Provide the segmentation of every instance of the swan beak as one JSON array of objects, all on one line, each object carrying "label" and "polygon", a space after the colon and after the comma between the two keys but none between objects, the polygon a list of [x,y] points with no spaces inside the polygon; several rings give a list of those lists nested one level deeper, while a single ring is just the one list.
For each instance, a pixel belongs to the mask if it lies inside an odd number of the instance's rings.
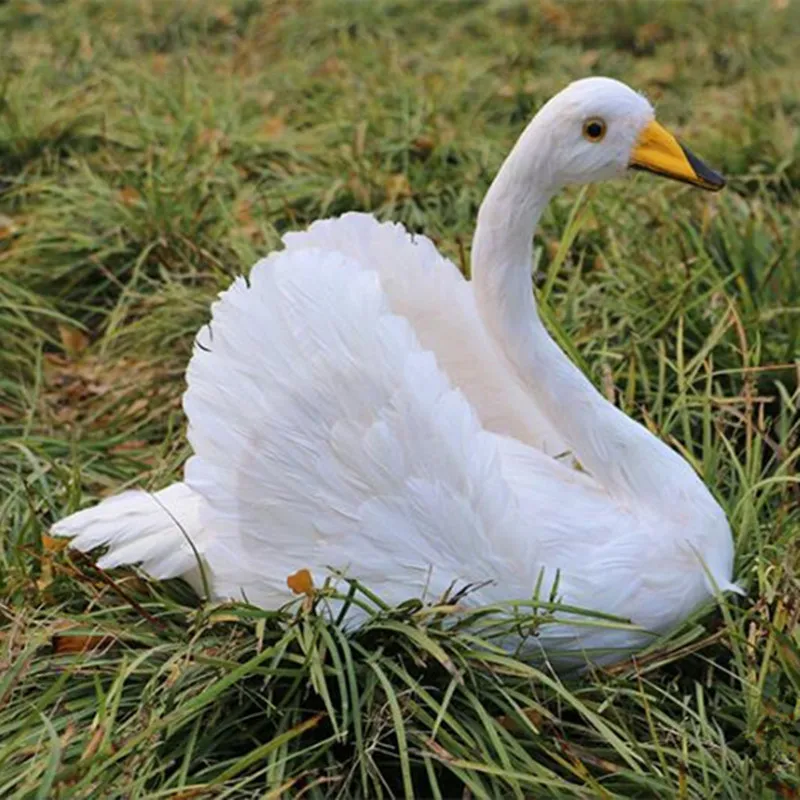
[{"label": "swan beak", "polygon": [[725,179],[707,166],[684,146],[680,144],[676,138],[657,122],[653,120],[643,129],[633,150],[629,164],[630,168],[647,171],[693,185],[711,191],[717,191],[725,187]]}]

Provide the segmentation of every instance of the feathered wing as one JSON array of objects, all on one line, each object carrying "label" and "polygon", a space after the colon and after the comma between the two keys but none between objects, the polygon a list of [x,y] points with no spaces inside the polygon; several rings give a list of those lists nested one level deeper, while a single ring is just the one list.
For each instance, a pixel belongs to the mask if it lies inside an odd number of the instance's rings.
[{"label": "feathered wing", "polygon": [[291,248],[257,263],[248,282],[239,278],[214,306],[211,324],[200,332],[187,375],[188,387],[184,400],[194,454],[186,468],[185,483],[205,500],[204,526],[214,532],[205,549],[217,595],[246,599],[270,608],[292,599],[285,579],[299,569],[309,569],[319,584],[330,567],[360,579],[391,602],[418,596],[438,597],[454,580],[469,583],[501,578],[503,596],[529,592],[535,577],[535,538],[520,537],[516,501],[501,474],[496,437],[484,430],[461,391],[453,388],[432,354],[422,347],[409,321],[391,310],[378,275],[337,251]]},{"label": "feathered wing", "polygon": [[314,222],[306,231],[285,234],[283,241],[289,252],[313,248],[345,254],[363,269],[377,272],[391,312],[408,319],[422,347],[434,353],[439,366],[454,386],[459,388],[473,407],[486,430],[512,437],[554,456],[568,452],[567,445],[506,366],[502,355],[489,339],[478,314],[472,288],[452,262],[443,257],[427,237],[410,234],[400,223],[380,222],[372,215],[352,212],[337,218]]},{"label": "feathered wing", "polygon": [[[275,605],[290,597],[285,577],[300,568],[332,566],[395,589],[398,597],[443,590],[451,580],[480,581],[520,571],[505,561],[492,567],[493,558],[516,560],[520,552],[498,556],[515,506],[497,468],[494,439],[482,429],[487,424],[543,446],[542,430],[526,424],[528,404],[485,340],[469,287],[453,265],[440,257],[428,239],[410,237],[401,226],[382,224],[365,214],[315,224],[307,234],[287,235],[287,249],[258,262],[249,282],[240,277],[215,305],[212,323],[200,331],[190,368],[185,403],[195,455],[187,464],[185,481],[156,493],[125,492],[55,524],[54,534],[74,537],[73,546],[84,551],[105,543],[110,548],[99,564],[108,567],[139,562],[154,577],[186,576],[199,588],[198,557],[213,570],[213,594]],[[468,401],[476,402],[486,422],[479,422]],[[453,389],[452,375],[466,385]],[[436,362],[440,357],[448,367],[447,375]]]}]

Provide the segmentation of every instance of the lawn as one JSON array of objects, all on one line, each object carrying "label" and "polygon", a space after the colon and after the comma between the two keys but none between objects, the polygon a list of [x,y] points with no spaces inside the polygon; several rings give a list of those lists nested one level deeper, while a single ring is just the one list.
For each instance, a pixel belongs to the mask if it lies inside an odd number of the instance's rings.
[{"label": "lawn", "polygon": [[[539,797],[789,798],[800,796],[800,264],[800,4],[791,0],[452,2],[69,0],[10,0],[0,10],[0,798]],[[278,243],[281,233],[356,208],[425,232],[465,271],[477,207],[504,155],[538,106],[571,79],[592,74],[618,77],[649,95],[661,120],[730,181],[716,196],[647,175],[561,196],[548,211],[536,243],[540,298],[559,341],[609,398],[679,450],[699,471],[729,515],[737,541],[736,576],[748,595],[711,604],[640,657],[602,671],[564,676],[499,651],[488,643],[486,618],[406,605],[388,610],[363,586],[352,589],[374,611],[362,630],[346,632],[301,604],[282,614],[202,603],[180,582],[150,583],[132,571],[102,572],[46,535],[53,520],[126,486],[161,488],[177,477],[188,453],[180,400],[192,339],[217,292]],[[546,609],[517,623],[547,624]]]}]

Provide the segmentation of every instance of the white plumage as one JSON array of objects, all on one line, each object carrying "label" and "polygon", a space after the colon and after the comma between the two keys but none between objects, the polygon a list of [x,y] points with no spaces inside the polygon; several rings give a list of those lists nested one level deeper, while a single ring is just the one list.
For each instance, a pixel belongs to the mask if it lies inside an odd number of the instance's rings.
[{"label": "white plumage", "polygon": [[[528,598],[543,574],[545,588],[558,576],[559,595],[568,603],[629,618],[650,632],[665,631],[717,589],[731,589],[732,539],[723,513],[691,468],[670,449],[605,401],[551,341],[531,302],[530,252],[533,229],[547,201],[563,184],[607,178],[627,169],[652,118],[650,104],[625,86],[602,78],[575,83],[546,105],[519,140],[482,205],[473,251],[473,285],[428,240],[365,214],[351,214],[284,236],[285,249],[256,263],[247,281],[239,277],[213,306],[211,323],[198,333],[184,401],[193,455],[186,465],[184,481],[156,493],[128,492],[60,521],[53,530],[83,551],[107,543],[101,567],[137,562],[155,578],[183,576],[200,589],[199,559],[216,598],[242,598],[271,609],[293,599],[286,577],[307,568],[320,586],[331,568],[360,580],[390,603],[417,597],[434,601],[454,584],[485,584],[466,598],[473,604]],[[637,647],[647,636],[619,630],[560,626],[542,631],[544,647]],[[602,142],[587,141],[584,120],[601,118],[607,128]]]}]

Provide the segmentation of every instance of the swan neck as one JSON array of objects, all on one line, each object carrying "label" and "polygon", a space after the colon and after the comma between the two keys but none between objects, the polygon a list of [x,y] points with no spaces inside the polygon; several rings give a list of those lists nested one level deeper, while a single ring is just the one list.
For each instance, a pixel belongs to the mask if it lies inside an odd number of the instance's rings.
[{"label": "swan neck", "polygon": [[[532,287],[532,253],[534,232],[547,203],[560,187],[552,174],[552,146],[536,117],[523,134],[493,182],[480,209],[472,252],[472,276],[476,304],[487,334],[533,402],[567,444],[582,466],[608,491],[618,496],[650,501],[665,508],[673,504],[676,484],[696,495],[705,491],[693,471],[677,454],[606,400],[554,342],[537,312]],[[665,484],[664,473],[671,475],[670,485]]]},{"label": "swan neck", "polygon": [[542,156],[544,148],[539,146],[540,135],[534,119],[507,158],[489,189],[479,210],[476,230],[473,242],[471,268],[480,312],[492,335],[502,335],[506,323],[538,320],[532,292],[532,274],[533,238],[541,216],[557,189],[551,181],[546,161]]}]

